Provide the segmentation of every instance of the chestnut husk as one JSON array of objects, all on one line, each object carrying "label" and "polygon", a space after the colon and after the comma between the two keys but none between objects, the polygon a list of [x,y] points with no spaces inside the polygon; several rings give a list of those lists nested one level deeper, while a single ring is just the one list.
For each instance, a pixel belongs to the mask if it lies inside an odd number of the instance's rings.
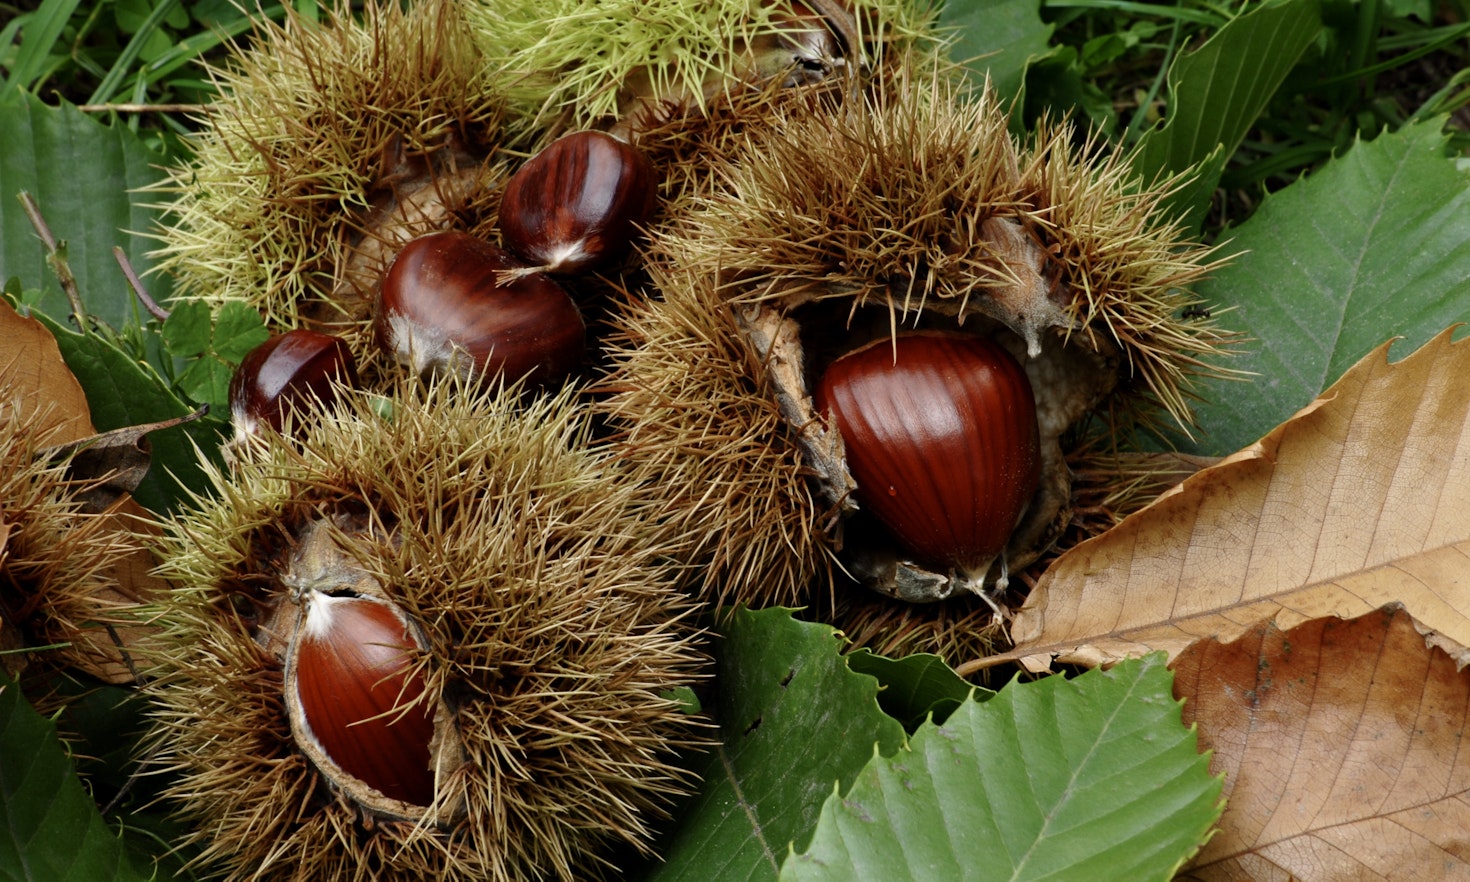
[{"label": "chestnut husk", "polygon": [[[838,606],[846,575],[890,598],[929,603],[978,586],[1001,613],[1018,599],[1004,579],[1043,558],[1069,527],[1072,505],[1067,453],[1081,439],[1101,434],[1117,439],[1170,420],[1187,427],[1190,383],[1228,350],[1229,340],[1209,321],[1183,318],[1196,300],[1188,289],[1219,260],[1158,213],[1171,182],[1151,188],[1132,180],[1125,161],[1076,144],[1070,126],[1043,127],[1028,144],[1014,142],[996,98],[987,91],[970,93],[942,62],[910,58],[901,69],[882,71],[854,92],[821,100],[772,102],[770,122],[744,132],[744,145],[713,161],[712,184],[670,205],[647,247],[648,293],[629,302],[618,321],[605,410],[633,456],[656,458],[680,481],[708,490],[686,503],[710,535],[699,556],[705,589],[726,602]],[[1021,362],[1036,393],[1043,476],[1004,552],[983,583],[962,585],[912,559],[858,509],[841,439],[812,407],[811,390],[827,364],[850,349],[912,330],[981,335],[993,340]]]},{"label": "chestnut husk", "polygon": [[[145,661],[155,714],[146,754],[174,773],[164,795],[188,823],[183,845],[195,853],[194,867],[230,879],[346,879],[368,871],[384,877],[459,880],[601,877],[615,848],[647,853],[653,825],[691,782],[675,763],[676,752],[700,743],[699,724],[670,694],[703,678],[706,662],[690,599],[677,591],[672,567],[683,542],[639,466],[591,444],[591,425],[573,390],[537,396],[508,395],[448,381],[429,385],[406,381],[395,389],[389,417],[367,393],[349,394],[333,412],[313,413],[300,440],[273,434],[245,449],[228,473],[214,472],[214,493],[178,515],[161,544],[163,568],[181,583],[152,612],[169,627]],[[303,739],[286,694],[294,677],[290,642],[313,593],[392,604],[418,632],[410,661],[426,687],[412,707],[433,711],[433,801],[423,806],[368,789]],[[562,736],[570,720],[579,737]]]}]

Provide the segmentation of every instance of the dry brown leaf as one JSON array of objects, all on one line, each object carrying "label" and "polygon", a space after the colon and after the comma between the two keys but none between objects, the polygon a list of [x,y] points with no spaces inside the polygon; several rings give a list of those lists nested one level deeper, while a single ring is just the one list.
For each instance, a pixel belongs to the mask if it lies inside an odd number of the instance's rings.
[{"label": "dry brown leaf", "polygon": [[81,386],[63,360],[53,334],[38,321],[20,315],[4,300],[0,298],[0,339],[6,342],[0,354],[0,419],[18,419],[24,421],[37,421],[36,437],[47,437],[50,443],[63,444],[95,434],[86,398]]},{"label": "dry brown leaf", "polygon": [[1234,642],[1199,641],[1174,661],[1176,697],[1184,698],[1185,723],[1197,723],[1202,748],[1213,749],[1212,772],[1224,774],[1227,805],[1216,834],[1177,879],[1199,882],[1366,882],[1470,879],[1470,755],[1462,732],[1470,722],[1470,672],[1460,671],[1449,654],[1428,645],[1405,610],[1395,605],[1355,619],[1317,618],[1284,632],[1268,622],[1254,627]]},{"label": "dry brown leaf", "polygon": [[[21,316],[7,303],[0,301],[0,338],[6,345],[0,353],[0,420],[19,420],[27,437],[53,447],[41,450],[40,455],[69,456],[72,498],[84,504],[77,517],[95,517],[75,528],[88,538],[77,554],[96,554],[106,559],[84,599],[86,607],[67,606],[76,621],[69,621],[69,662],[106,682],[123,683],[135,679],[128,650],[140,646],[149,633],[128,611],[168,586],[152,572],[154,561],[139,536],[159,531],[154,518],[127,495],[149,464],[144,436],[149,430],[180,422],[176,420],[98,435],[91,423],[85,392],[64,362],[52,333],[38,321]],[[0,620],[0,651],[14,650],[26,644],[16,622]],[[3,564],[12,530],[21,529],[4,517],[5,500],[0,498],[0,560]],[[7,668],[14,674],[25,657],[14,654]],[[59,599],[47,595],[47,604]]]},{"label": "dry brown leaf", "polygon": [[1453,343],[1447,330],[1400,363],[1387,363],[1387,344],[1365,357],[1323,396],[1254,445],[1195,475],[1112,530],[1063,554],[1041,579],[1012,624],[1015,651],[968,667],[1019,657],[1033,670],[1045,670],[1053,659],[1090,666],[1161,648],[1173,656],[1200,638],[1233,639],[1259,622],[1273,621],[1284,630],[1322,615],[1350,618],[1398,601],[1419,621],[1439,633],[1463,666],[1470,656],[1470,556],[1470,342]]}]

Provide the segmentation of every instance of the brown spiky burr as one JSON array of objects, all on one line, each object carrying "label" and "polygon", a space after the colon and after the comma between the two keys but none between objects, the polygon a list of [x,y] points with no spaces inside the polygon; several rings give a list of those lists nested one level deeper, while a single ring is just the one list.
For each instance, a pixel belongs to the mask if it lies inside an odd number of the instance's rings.
[{"label": "brown spiky burr", "polygon": [[[669,693],[702,677],[703,660],[688,598],[675,590],[678,539],[643,473],[590,441],[589,420],[570,393],[526,399],[445,384],[397,388],[390,419],[377,414],[367,396],[347,396],[332,413],[313,414],[299,442],[276,435],[244,452],[229,474],[215,474],[217,496],[175,520],[163,548],[164,567],[185,586],[155,610],[169,631],[149,667],[158,710],[150,750],[176,777],[168,795],[190,825],[201,871],[231,879],[437,878],[455,880],[599,877],[614,847],[646,850],[651,825],[689,781],[674,763],[673,751],[696,740],[694,724]],[[408,751],[390,762],[360,740],[367,736],[386,749]]]},{"label": "brown spiky burr", "polygon": [[38,670],[72,668],[111,683],[131,682],[135,674],[130,644],[146,636],[138,610],[145,592],[160,587],[146,573],[153,565],[145,537],[155,524],[152,515],[125,495],[102,489],[103,479],[78,477],[71,468],[75,439],[56,423],[9,400],[5,373],[0,370],[0,651],[0,665],[13,676],[35,663]]},{"label": "brown spiky burr", "polygon": [[474,47],[460,4],[447,0],[407,5],[369,3],[361,16],[334,13],[318,24],[290,11],[282,24],[263,19],[255,33],[209,71],[221,94],[200,121],[189,158],[174,167],[156,189],[167,201],[170,219],[158,235],[160,265],[175,277],[177,294],[215,304],[241,300],[259,309],[274,333],[302,327],[344,336],[368,376],[375,373],[368,337],[376,284],[397,250],[411,238],[439,229],[462,229],[484,235],[492,229],[504,163],[497,151],[520,136],[508,132],[503,108]]},{"label": "brown spiky burr", "polygon": [[[652,291],[631,301],[623,317],[607,409],[635,453],[659,457],[694,486],[720,488],[690,502],[691,519],[706,519],[715,592],[755,604],[801,602],[843,589],[839,582],[805,582],[821,565],[802,558],[830,554],[842,570],[879,592],[914,601],[936,601],[958,590],[977,592],[1003,614],[1008,574],[1037,561],[1065,530],[1072,509],[1067,450],[1085,427],[1124,435],[1137,423],[1188,425],[1192,378],[1214,371],[1229,342],[1208,320],[1188,319],[1192,286],[1218,264],[1216,252],[1192,242],[1161,210],[1172,181],[1150,187],[1132,178],[1124,157],[1105,155],[1094,141],[1078,146],[1069,126],[1043,125],[1031,140],[1018,142],[993,94],[967,90],[941,66],[916,62],[874,82],[856,99],[779,103],[778,121],[746,132],[743,146],[713,161],[713,185],[674,204],[647,248]],[[872,522],[847,454],[851,442],[812,400],[820,377],[846,354],[917,332],[971,335],[1004,349],[1023,369],[1034,392],[1042,475],[1001,553],[978,579],[951,566],[946,553],[913,554],[912,542]],[[796,492],[775,491],[790,477],[747,474],[788,460],[809,480]],[[728,524],[754,524],[757,537],[730,543],[717,538]],[[963,467],[935,459],[929,467],[936,475]],[[732,575],[767,573],[755,582]]]}]

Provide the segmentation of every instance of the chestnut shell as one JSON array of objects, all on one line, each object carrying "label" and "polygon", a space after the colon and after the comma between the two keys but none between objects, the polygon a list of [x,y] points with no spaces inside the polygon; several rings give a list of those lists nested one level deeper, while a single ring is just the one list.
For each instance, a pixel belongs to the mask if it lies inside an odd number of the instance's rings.
[{"label": "chestnut shell", "polygon": [[647,222],[656,203],[656,178],[649,160],[635,147],[607,133],[589,130],[572,133],[559,138],[525,163],[507,181],[500,206],[499,227],[505,245],[530,262],[553,273],[574,274],[602,268],[624,256]]},{"label": "chestnut shell", "polygon": [[817,412],[828,416],[842,436],[849,468],[857,484],[854,496],[921,562],[934,569],[954,571],[976,585],[982,582],[993,561],[1004,549],[1039,484],[1041,473],[1040,441],[1034,399],[1025,371],[1005,349],[987,338],[962,334],[913,333],[871,343],[832,362],[813,391]]},{"label": "chestnut shell", "polygon": [[434,736],[433,704],[421,700],[426,687],[421,673],[413,671],[412,654],[419,647],[404,618],[386,603],[362,597],[340,597],[313,593],[293,649],[291,680],[307,731],[297,735],[314,738],[325,754],[344,771],[391,799],[415,806],[428,806],[434,799],[434,778],[431,768],[431,742]]},{"label": "chestnut shell", "polygon": [[[526,268],[499,247],[461,232],[438,232],[414,239],[398,253],[382,281],[373,326],[377,343],[394,358],[418,372],[448,371],[489,381],[500,377],[512,381],[524,378],[528,385],[548,385],[564,378],[580,366],[585,345],[585,324],[576,303],[557,282],[538,272],[515,274]],[[516,275],[502,283],[501,277],[508,273]]]},{"label": "chestnut shell", "polygon": [[282,431],[286,411],[313,398],[330,404],[341,385],[353,388],[359,383],[355,360],[345,341],[335,336],[304,329],[297,329],[270,338],[249,352],[233,374],[228,392],[232,419],[239,435],[253,434],[259,425],[266,425],[277,431]]}]

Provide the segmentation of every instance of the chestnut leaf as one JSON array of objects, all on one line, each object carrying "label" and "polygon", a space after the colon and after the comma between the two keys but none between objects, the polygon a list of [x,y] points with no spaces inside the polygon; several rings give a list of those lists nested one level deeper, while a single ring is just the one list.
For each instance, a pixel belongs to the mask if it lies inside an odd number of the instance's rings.
[{"label": "chestnut leaf", "polygon": [[1189,452],[1222,456],[1250,444],[1303,407],[1374,348],[1400,334],[1407,339],[1394,345],[1394,355],[1413,350],[1448,326],[1470,320],[1470,171],[1448,156],[1440,120],[1410,125],[1354,147],[1316,172],[1266,198],[1257,213],[1238,227],[1228,249],[1246,253],[1198,288],[1205,301],[1232,310],[1220,316],[1222,323],[1251,341],[1229,366],[1254,373],[1248,388],[1232,381],[1211,381],[1202,388],[1203,402],[1195,409],[1203,432]]},{"label": "chestnut leaf", "polygon": [[1388,605],[1356,618],[1315,618],[1286,630],[1264,622],[1230,642],[1199,640],[1175,658],[1176,692],[1185,702],[1185,719],[1199,728],[1203,744],[1213,750],[1212,768],[1225,775],[1227,806],[1217,833],[1178,878],[1192,882],[1223,882],[1247,878],[1288,878],[1308,882],[1354,879],[1464,879],[1470,871],[1470,857],[1464,852],[1464,830],[1470,827],[1470,786],[1463,734],[1470,721],[1470,676],[1449,653],[1425,640],[1423,628],[1402,606]]},{"label": "chestnut leaf", "polygon": [[150,878],[132,865],[116,833],[107,826],[79,781],[56,736],[55,726],[32,710],[14,683],[0,674],[0,800],[0,880],[8,882],[92,882],[103,879],[125,882]]},{"label": "chestnut leaf", "polygon": [[1227,162],[1304,52],[1314,43],[1323,27],[1318,0],[1292,0],[1282,3],[1261,4],[1229,21],[1199,48],[1182,54],[1168,71],[1168,118],[1142,136],[1132,160],[1134,169],[1145,181],[1194,169],[1193,178],[1169,198],[1167,206],[1188,216],[1194,229],[1200,225]]},{"label": "chestnut leaf", "polygon": [[1034,60],[1047,55],[1051,50],[1049,44],[1055,26],[1042,21],[1037,0],[947,0],[940,9],[938,25],[943,29],[952,30],[954,41],[950,48],[951,57],[966,64],[977,83],[988,77],[1000,100],[1008,106],[1020,97],[1028,68]]},{"label": "chestnut leaf", "polygon": [[67,244],[66,255],[89,314],[118,329],[146,318],[126,284],[111,249],[122,246],[135,270],[148,279],[149,292],[158,302],[166,302],[172,292],[168,276],[151,273],[150,240],[124,232],[152,230],[161,212],[131,194],[160,180],[159,167],[167,158],[149,149],[124,122],[105,125],[70,105],[49,106],[33,95],[13,91],[0,102],[0,282],[17,276],[31,284],[45,280],[37,307],[54,318],[64,321],[72,310],[47,267],[44,248],[16,196],[22,189],[31,193],[56,237]]},{"label": "chestnut leaf", "polygon": [[781,882],[941,879],[974,882],[993,880],[1090,879],[1096,882],[1165,882],[1205,841],[1221,811],[1222,779],[1208,773],[1209,756],[1199,752],[1195,730],[1185,727],[1162,652],[1084,673],[1072,681],[1056,676],[1028,683],[1014,681],[986,703],[965,702],[943,726],[924,724],[907,747],[891,757],[876,756],[851,787],[829,795],[809,849],[793,854],[782,867]]},{"label": "chestnut leaf", "polygon": [[727,613],[717,644],[717,695],[705,707],[719,722],[718,743],[696,768],[705,784],[691,802],[674,810],[678,824],[657,848],[663,859],[645,878],[652,880],[707,880],[713,878],[774,880],[791,843],[806,844],[823,802],[835,783],[849,784],[876,749],[892,753],[902,742],[905,733],[899,723],[882,712],[877,704],[878,683],[871,677],[852,672],[840,654],[841,638],[830,626],[796,621],[789,610],[774,608],[758,611],[741,609]]},{"label": "chestnut leaf", "polygon": [[854,672],[872,675],[879,680],[881,690],[878,696],[879,706],[888,714],[901,721],[910,733],[932,716],[934,722],[941,723],[967,699],[986,700],[995,693],[991,690],[974,687],[962,678],[939,656],[926,653],[910,655],[900,659],[892,659],[863,648],[846,655],[847,664]]}]

